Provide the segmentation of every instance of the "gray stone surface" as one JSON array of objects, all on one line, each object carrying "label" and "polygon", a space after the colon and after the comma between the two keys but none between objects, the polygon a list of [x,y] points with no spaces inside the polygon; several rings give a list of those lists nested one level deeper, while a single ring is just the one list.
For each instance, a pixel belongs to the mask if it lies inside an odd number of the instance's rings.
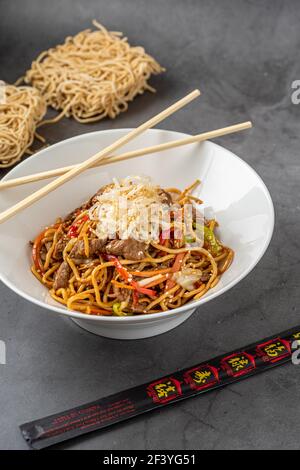
[{"label": "gray stone surface", "polygon": [[[147,94],[135,100],[127,112],[116,119],[85,126],[66,119],[58,125],[44,129],[43,133],[50,143],[92,130],[134,126],[194,88],[199,86],[203,93],[201,98],[163,123],[164,128],[194,133],[249,119],[255,123],[253,131],[219,139],[220,143],[245,159],[262,177],[270,190],[276,209],[276,228],[269,250],[254,271],[236,287],[221,297],[204,305],[185,324],[162,336],[140,341],[125,342],[100,338],[83,331],[71,322],[47,313],[19,298],[4,286],[0,285],[0,337],[7,343],[7,366],[0,365],[0,449],[26,449],[17,426],[22,423],[135,385],[299,324],[299,181],[300,107],[291,103],[291,81],[300,78],[300,35],[299,31],[300,9],[298,0],[281,1],[233,0],[223,1],[135,0],[51,1],[47,2],[2,0],[0,4],[0,77],[10,83],[16,80],[40,51],[62,41],[65,36],[89,27],[91,19],[97,18],[109,28],[124,31],[132,43],[141,44],[167,68],[167,73],[151,81],[157,89],[157,95]],[[177,405],[61,446],[65,449],[221,449],[299,448],[300,414],[300,368],[289,365],[218,391]]]}]

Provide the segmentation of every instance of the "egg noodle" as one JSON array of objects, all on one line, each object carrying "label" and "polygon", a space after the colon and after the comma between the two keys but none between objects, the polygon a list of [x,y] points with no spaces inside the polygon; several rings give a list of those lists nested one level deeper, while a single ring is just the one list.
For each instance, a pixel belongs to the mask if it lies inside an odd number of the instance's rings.
[{"label": "egg noodle", "polygon": [[[197,300],[217,284],[221,276],[229,267],[233,258],[233,251],[219,241],[215,232],[217,225],[217,221],[202,219],[203,240],[201,244],[197,238],[197,205],[202,202],[191,194],[200,181],[197,181],[183,191],[176,188],[163,189],[150,183],[148,178],[132,177],[119,181],[114,179],[112,183],[102,188],[88,201],[63,219],[58,219],[55,224],[47,227],[38,235],[32,244],[32,271],[39,281],[48,288],[52,297],[69,309],[92,315],[114,315],[121,316],[156,313],[179,307],[192,300]],[[161,226],[158,238],[150,238],[146,241],[130,238],[122,240],[119,236],[120,226],[116,225],[116,239],[109,241],[111,217],[114,213],[115,199],[120,193],[133,201],[141,198],[145,201],[153,200],[169,207],[170,223],[168,236]],[[191,217],[188,231],[185,223],[178,215],[182,214],[187,204],[192,206]],[[109,200],[114,208],[109,216],[107,211],[101,212],[101,208]],[[129,213],[128,224],[137,216],[137,211]]]},{"label": "egg noodle", "polygon": [[146,90],[155,91],[147,82],[152,74],[160,74],[164,69],[141,47],[131,47],[126,39],[120,32],[108,31],[96,21],[92,22],[97,29],[93,31],[89,29],[79,32],[76,36],[66,38],[64,43],[41,53],[31,65],[31,69],[26,72],[24,80],[39,90],[44,97],[48,105],[62,112],[55,118],[42,123],[56,122],[64,116],[71,116],[78,121],[84,123],[98,121],[106,117],[115,118],[119,113],[128,109],[128,102],[132,101],[136,95],[141,94]]},{"label": "egg noodle", "polygon": [[37,124],[44,116],[47,109],[45,101],[38,90],[32,87],[26,86],[17,87],[17,86],[5,84],[1,86],[0,119],[0,168],[10,167],[20,160],[24,153],[32,153],[29,149],[32,144],[35,137],[45,143],[44,139],[36,133],[36,128]]}]

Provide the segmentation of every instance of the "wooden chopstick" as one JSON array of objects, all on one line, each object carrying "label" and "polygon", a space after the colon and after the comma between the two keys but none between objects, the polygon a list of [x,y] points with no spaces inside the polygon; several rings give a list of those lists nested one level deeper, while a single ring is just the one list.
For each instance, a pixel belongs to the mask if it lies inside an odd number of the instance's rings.
[{"label": "wooden chopstick", "polygon": [[93,166],[136,137],[146,130],[154,126],[187,104],[200,95],[200,90],[195,90],[166,109],[131,131],[127,134],[89,158],[66,173],[62,175],[42,188],[33,193],[5,211],[0,214],[0,224],[12,217],[25,208],[29,206],[76,176],[80,174],[85,170]]},{"label": "wooden chopstick", "polygon": [[[218,129],[199,134],[189,137],[149,147],[127,152],[123,154],[104,158],[100,163],[96,163],[95,167],[126,160],[137,157],[159,152],[193,143],[207,140],[248,129],[252,127],[252,123],[248,121],[245,122]],[[0,182],[0,190],[46,179],[64,174],[74,168],[76,165],[69,166],[47,171],[21,177]]]}]

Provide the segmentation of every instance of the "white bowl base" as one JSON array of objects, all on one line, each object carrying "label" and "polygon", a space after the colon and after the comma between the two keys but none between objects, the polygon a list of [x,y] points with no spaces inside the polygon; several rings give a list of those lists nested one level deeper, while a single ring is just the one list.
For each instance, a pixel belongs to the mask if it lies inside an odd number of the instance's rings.
[{"label": "white bowl base", "polygon": [[192,309],[185,312],[178,316],[174,316],[174,319],[169,318],[165,322],[159,321],[155,321],[151,324],[147,323],[147,328],[146,330],[144,324],[135,324],[133,329],[132,324],[125,324],[119,325],[111,324],[107,325],[102,323],[97,323],[93,321],[71,318],[72,321],[85,330],[96,335],[114,339],[130,340],[137,339],[141,339],[156,336],[162,334],[175,328],[188,319],[196,309]]}]

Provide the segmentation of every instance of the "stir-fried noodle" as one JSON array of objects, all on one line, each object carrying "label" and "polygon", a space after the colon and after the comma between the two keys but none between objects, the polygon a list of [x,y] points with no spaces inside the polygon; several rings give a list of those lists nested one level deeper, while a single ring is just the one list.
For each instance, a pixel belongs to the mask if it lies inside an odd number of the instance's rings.
[{"label": "stir-fried noodle", "polygon": [[[217,284],[221,276],[229,267],[233,258],[233,251],[220,242],[215,232],[217,221],[200,218],[197,206],[202,202],[192,194],[199,181],[182,191],[176,188],[163,189],[153,185],[149,179],[140,177],[129,177],[119,181],[115,180],[110,184],[102,188],[87,202],[63,219],[58,219],[55,224],[45,228],[35,239],[32,249],[33,263],[32,272],[49,290],[52,297],[69,309],[93,315],[116,315],[120,316],[155,313],[179,307],[190,301],[200,299],[206,292]],[[160,208],[168,208],[169,220],[168,227],[160,222],[154,236],[152,235],[153,219],[148,225],[143,222],[143,237],[138,237],[140,224],[139,217],[142,205],[149,212],[156,201]],[[121,195],[127,202],[127,220],[122,234],[120,207],[117,202]],[[187,205],[191,208],[188,218],[182,216]]]}]

